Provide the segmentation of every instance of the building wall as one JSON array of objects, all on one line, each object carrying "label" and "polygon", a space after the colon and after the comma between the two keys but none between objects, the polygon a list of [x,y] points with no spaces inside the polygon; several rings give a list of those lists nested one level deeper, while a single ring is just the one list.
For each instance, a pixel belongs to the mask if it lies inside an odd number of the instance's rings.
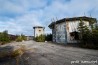
[{"label": "building wall", "polygon": [[[64,44],[69,43],[77,43],[78,41],[74,39],[74,38],[70,36],[70,33],[76,31],[78,32],[78,29],[77,29],[80,22],[81,21],[65,21],[67,22],[58,23],[60,24],[55,24],[54,30],[53,28],[52,30],[53,38],[53,42],[60,43],[66,43]],[[89,22],[87,21],[82,21],[86,24],[85,25],[89,26]]]},{"label": "building wall", "polygon": [[56,42],[56,33],[55,29],[56,28],[52,29],[52,41],[55,42]]},{"label": "building wall", "polygon": [[[71,31],[72,32],[76,32],[74,31],[78,32],[78,29],[77,29],[79,25],[80,21],[69,21],[65,23],[67,24],[66,25],[67,37],[67,42],[70,43],[77,43],[78,41],[73,38],[75,37],[70,36]],[[88,25],[89,27],[89,22],[87,21],[83,21],[87,27]]]},{"label": "building wall", "polygon": [[34,37],[39,36],[42,34],[44,34],[44,28],[35,28],[34,31]]},{"label": "building wall", "polygon": [[66,37],[66,33],[65,22],[58,24],[56,24],[54,29],[52,30],[53,36],[53,41],[59,43],[66,43],[67,41]]}]

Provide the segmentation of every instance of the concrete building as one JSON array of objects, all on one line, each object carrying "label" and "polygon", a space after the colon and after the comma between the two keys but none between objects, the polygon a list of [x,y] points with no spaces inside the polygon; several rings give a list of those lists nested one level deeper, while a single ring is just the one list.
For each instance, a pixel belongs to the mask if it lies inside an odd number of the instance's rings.
[{"label": "concrete building", "polygon": [[78,38],[79,40],[78,30],[78,28],[77,30],[80,20],[81,20],[86,24],[84,25],[89,26],[89,23],[92,21],[96,21],[96,19],[94,18],[84,16],[82,17],[76,17],[70,18],[66,18],[59,20],[56,21],[51,23],[49,26],[50,29],[52,29],[53,42],[59,43],[63,43],[67,44],[68,43],[77,43]]},{"label": "concrete building", "polygon": [[35,26],[34,28],[33,26],[34,32],[34,37],[40,36],[42,34],[43,36],[45,27],[39,26]]}]

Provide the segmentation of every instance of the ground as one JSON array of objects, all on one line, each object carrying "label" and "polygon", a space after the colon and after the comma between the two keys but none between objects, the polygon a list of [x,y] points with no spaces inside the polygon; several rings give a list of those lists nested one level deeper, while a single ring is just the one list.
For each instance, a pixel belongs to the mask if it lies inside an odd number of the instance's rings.
[{"label": "ground", "polygon": [[[26,41],[21,43],[25,45],[27,50],[26,51],[18,60],[20,62],[18,62],[14,60],[12,60],[4,62],[0,62],[0,65],[8,65],[10,62],[10,65],[98,65],[98,50],[86,49],[74,47],[66,46],[59,45],[48,42],[38,42],[30,41]],[[12,62],[13,61],[15,62]]]}]

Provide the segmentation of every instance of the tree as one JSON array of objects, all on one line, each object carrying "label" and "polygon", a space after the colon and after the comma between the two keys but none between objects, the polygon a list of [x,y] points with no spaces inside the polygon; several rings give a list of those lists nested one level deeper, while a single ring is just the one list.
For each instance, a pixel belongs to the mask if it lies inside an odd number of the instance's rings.
[{"label": "tree", "polygon": [[[90,23],[89,27],[86,26],[82,20],[81,19],[78,27],[79,34],[80,38],[79,36],[80,42],[80,46],[88,48],[98,48],[98,27],[97,26],[95,27],[92,25],[95,23],[90,24],[92,23]],[[92,28],[89,28],[90,27]]]},{"label": "tree", "polygon": [[1,33],[0,34],[0,41],[2,44],[6,44],[6,43],[10,42],[10,38],[8,34],[8,31],[6,30]]},{"label": "tree", "polygon": [[45,40],[48,41],[52,41],[52,34],[49,34],[45,35]]},{"label": "tree", "polygon": [[82,20],[81,18],[80,20],[80,24],[79,22],[78,30],[80,35],[80,39],[84,38],[83,37],[83,33],[84,34],[89,31],[88,27],[86,26]]}]

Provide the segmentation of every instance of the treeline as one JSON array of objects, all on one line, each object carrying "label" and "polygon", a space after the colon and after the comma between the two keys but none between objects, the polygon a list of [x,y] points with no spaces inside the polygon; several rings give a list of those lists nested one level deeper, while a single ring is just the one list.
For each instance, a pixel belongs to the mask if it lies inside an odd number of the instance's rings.
[{"label": "treeline", "polygon": [[46,35],[41,35],[34,38],[35,41],[39,42],[52,41],[52,34],[48,34]]},{"label": "treeline", "polygon": [[80,20],[79,26],[78,29],[79,33],[79,37],[80,43],[78,44],[82,47],[89,48],[93,48],[98,49],[98,25],[94,23],[96,22],[92,21],[90,22],[90,26],[86,26],[82,20]]},{"label": "treeline", "polygon": [[27,39],[25,35],[21,34],[22,35],[12,35],[8,34],[8,31],[2,31],[4,32],[0,32],[0,43],[1,45],[6,44],[12,41],[15,41],[20,42]]}]

